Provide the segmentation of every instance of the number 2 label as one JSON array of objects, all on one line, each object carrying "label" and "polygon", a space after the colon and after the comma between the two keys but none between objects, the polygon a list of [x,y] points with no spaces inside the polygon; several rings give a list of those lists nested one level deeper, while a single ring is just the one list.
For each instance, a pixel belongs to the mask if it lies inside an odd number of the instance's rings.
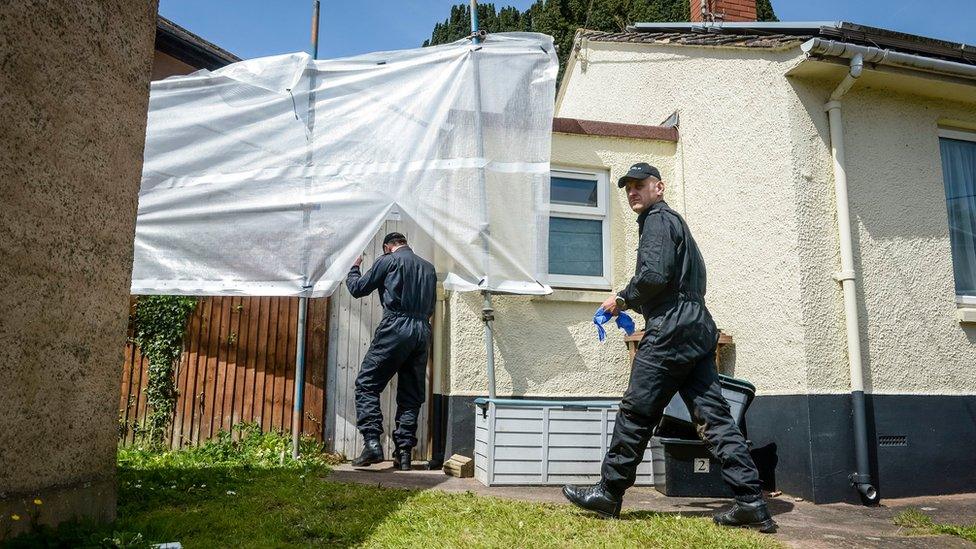
[{"label": "number 2 label", "polygon": [[710,469],[710,460],[706,458],[694,458],[694,473],[708,473]]}]

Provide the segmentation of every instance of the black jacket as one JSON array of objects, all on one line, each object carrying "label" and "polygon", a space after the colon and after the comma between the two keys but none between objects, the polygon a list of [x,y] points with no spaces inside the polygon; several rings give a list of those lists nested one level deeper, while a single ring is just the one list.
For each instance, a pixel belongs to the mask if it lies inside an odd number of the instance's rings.
[{"label": "black jacket", "polygon": [[650,343],[670,350],[678,358],[691,360],[714,349],[717,339],[717,329],[704,303],[706,288],[706,271],[704,261],[687,225],[678,213],[661,200],[638,216],[640,240],[635,275],[627,286],[619,295],[625,299],[628,307],[643,314],[645,321],[645,337],[651,339]]},{"label": "black jacket", "polygon": [[417,255],[406,245],[393,252],[379,257],[368,272],[362,275],[358,266],[354,266],[347,275],[346,284],[353,297],[362,298],[378,288],[384,312],[426,320],[433,314],[436,296],[436,273],[433,265]]}]

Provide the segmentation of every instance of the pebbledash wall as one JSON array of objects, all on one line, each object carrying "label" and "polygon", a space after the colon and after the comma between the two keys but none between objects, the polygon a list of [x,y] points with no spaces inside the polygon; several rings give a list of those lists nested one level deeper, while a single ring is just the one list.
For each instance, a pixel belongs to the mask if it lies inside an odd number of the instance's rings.
[{"label": "pebbledash wall", "polygon": [[0,51],[4,51],[4,69],[0,74],[3,101],[0,107],[0,246],[0,439],[0,539],[38,524],[52,524],[75,517],[112,521],[116,506],[115,468],[118,433],[118,388],[127,315],[133,241],[143,150],[157,2],[92,1],[78,0],[67,2],[0,2]]},{"label": "pebbledash wall", "polygon": [[[680,116],[680,140],[673,142],[553,134],[553,164],[608,170],[611,186],[612,287],[618,290],[632,273],[637,239],[634,217],[613,182],[636,160],[657,164],[667,182],[666,200],[685,216],[706,258],[709,276],[707,302],[719,326],[734,337],[734,346],[723,354],[723,368],[757,385],[758,396],[748,415],[749,433],[766,476],[780,489],[819,502],[857,499],[846,478],[854,468],[842,294],[832,275],[839,267],[833,176],[824,101],[844,73],[835,67],[788,77],[804,60],[797,43],[781,48],[729,48],[585,41],[571,59],[556,103],[558,117],[647,125],[659,124],[676,110]],[[976,126],[976,104],[938,97],[939,82],[905,77],[899,82],[867,73],[843,100],[851,205],[871,436],[906,436],[906,446],[873,446],[872,470],[884,497],[976,490],[972,456],[976,454],[976,327],[958,322],[937,134],[940,122]],[[605,344],[598,343],[590,320],[595,307],[609,292],[559,291],[545,298],[497,297],[496,348],[498,395],[574,398],[621,396],[630,370],[624,345],[615,328]],[[456,450],[466,450],[472,397],[486,394],[484,345],[478,296],[452,295],[448,307],[451,442]]]}]

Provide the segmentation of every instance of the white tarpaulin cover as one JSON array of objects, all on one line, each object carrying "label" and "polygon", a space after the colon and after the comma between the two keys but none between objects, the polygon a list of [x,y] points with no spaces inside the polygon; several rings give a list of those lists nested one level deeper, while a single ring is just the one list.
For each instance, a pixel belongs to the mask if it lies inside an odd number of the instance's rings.
[{"label": "white tarpaulin cover", "polygon": [[152,83],[135,243],[132,293],[139,294],[330,296],[391,212],[397,211],[410,228],[407,239],[432,241],[433,261],[447,289],[544,294],[547,265],[550,139],[557,62],[551,38],[537,33],[490,34],[479,46],[466,40],[435,47],[370,54],[337,60],[314,60],[301,53],[243,61],[211,72],[205,70]]}]

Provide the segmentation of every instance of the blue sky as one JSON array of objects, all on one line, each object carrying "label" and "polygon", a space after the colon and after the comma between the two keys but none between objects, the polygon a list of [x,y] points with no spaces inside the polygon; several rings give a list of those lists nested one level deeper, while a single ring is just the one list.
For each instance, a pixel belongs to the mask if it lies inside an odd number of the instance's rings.
[{"label": "blue sky", "polygon": [[[160,14],[245,59],[308,49],[311,9],[311,0],[160,0]],[[341,57],[365,52],[418,47],[429,36],[434,24],[447,18],[451,5],[459,2],[447,0],[322,0],[319,57],[324,58]],[[849,21],[958,42],[976,44],[976,0],[771,0],[781,21]],[[512,5],[522,9],[532,4],[533,0],[494,1],[497,6]]]}]

